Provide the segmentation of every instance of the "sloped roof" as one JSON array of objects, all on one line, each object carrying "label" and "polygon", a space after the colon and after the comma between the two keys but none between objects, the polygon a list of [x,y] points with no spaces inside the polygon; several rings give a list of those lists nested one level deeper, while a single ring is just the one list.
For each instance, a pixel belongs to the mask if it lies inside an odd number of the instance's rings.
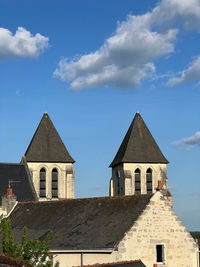
[{"label": "sloped roof", "polygon": [[152,195],[147,195],[128,196],[116,197],[107,197],[69,200],[28,203],[19,203],[9,217],[11,220],[13,230],[16,238],[20,237],[23,226],[28,226],[28,237],[32,239],[33,238],[42,239],[49,230],[53,230],[53,237],[50,245],[52,250],[60,250],[103,249],[107,249],[114,248],[117,243],[122,239],[126,231],[128,231],[148,204]]},{"label": "sloped roof", "polygon": [[83,267],[145,267],[145,265],[140,261],[142,260],[135,260],[131,261],[127,261],[115,262],[105,264],[101,264],[87,265],[83,265]]},{"label": "sloped roof", "polygon": [[121,163],[163,163],[167,164],[168,160],[165,158],[157,144],[146,125],[140,114],[137,112],[127,132],[117,153],[114,159],[110,165],[111,168]]},{"label": "sloped roof", "polygon": [[49,117],[47,113],[44,113],[44,114],[34,135],[25,153],[25,155],[27,162],[52,162],[73,163],[75,162],[67,150],[58,133]]},{"label": "sloped roof", "polygon": [[[13,190],[13,192],[16,196],[17,197],[17,201],[33,201],[37,200],[36,194],[31,180],[29,177],[25,167],[26,166],[22,164],[12,163],[0,163],[0,196],[6,195],[6,191],[8,187],[9,181],[10,180],[12,180],[11,186]],[[0,204],[1,202],[1,197],[0,199]]]}]

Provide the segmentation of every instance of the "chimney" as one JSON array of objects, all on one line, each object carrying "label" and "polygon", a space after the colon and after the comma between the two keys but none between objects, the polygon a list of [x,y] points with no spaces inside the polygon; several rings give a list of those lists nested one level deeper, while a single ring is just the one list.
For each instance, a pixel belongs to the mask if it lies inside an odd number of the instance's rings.
[{"label": "chimney", "polygon": [[16,203],[16,197],[13,193],[13,191],[11,187],[10,188],[10,184],[6,191],[6,193],[3,197],[2,195],[2,208],[6,215],[10,214],[9,213],[12,209]]},{"label": "chimney", "polygon": [[158,189],[162,189],[162,181],[160,180],[158,180]]},{"label": "chimney", "polygon": [[10,195],[11,197],[12,193],[12,188],[7,188],[6,194],[7,196]]}]

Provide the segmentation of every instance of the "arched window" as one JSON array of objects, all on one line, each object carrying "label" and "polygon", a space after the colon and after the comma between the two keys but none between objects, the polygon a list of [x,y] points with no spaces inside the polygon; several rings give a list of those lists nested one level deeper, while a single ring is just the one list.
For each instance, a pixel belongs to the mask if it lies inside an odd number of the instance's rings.
[{"label": "arched window", "polygon": [[146,175],[146,179],[147,193],[152,193],[152,171],[149,167],[149,169],[147,169]]},{"label": "arched window", "polygon": [[57,198],[58,196],[58,172],[56,168],[55,167],[52,171],[52,198]]},{"label": "arched window", "polygon": [[45,168],[41,168],[40,173],[40,196],[41,198],[45,198],[46,196],[46,172]]},{"label": "arched window", "polygon": [[141,194],[141,173],[139,168],[138,167],[135,171],[135,194]]}]

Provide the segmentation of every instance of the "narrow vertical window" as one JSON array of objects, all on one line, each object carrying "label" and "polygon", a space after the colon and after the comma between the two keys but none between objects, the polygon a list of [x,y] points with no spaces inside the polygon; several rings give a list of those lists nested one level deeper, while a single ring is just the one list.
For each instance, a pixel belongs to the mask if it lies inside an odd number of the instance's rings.
[{"label": "narrow vertical window", "polygon": [[152,193],[152,171],[149,167],[149,169],[147,169],[146,175],[146,179],[147,193]]},{"label": "narrow vertical window", "polygon": [[117,184],[117,194],[119,197],[120,193],[120,177],[119,172],[120,171],[116,170]]},{"label": "narrow vertical window", "polygon": [[55,167],[52,171],[52,198],[57,198],[58,196],[58,172],[56,168]]},{"label": "narrow vertical window", "polygon": [[138,167],[135,171],[135,194],[141,194],[141,173],[139,168]]},{"label": "narrow vertical window", "polygon": [[165,260],[164,255],[164,245],[159,245],[161,244],[157,245],[156,246],[156,259],[157,263],[164,263]]},{"label": "narrow vertical window", "polygon": [[46,196],[46,172],[45,168],[42,168],[40,171],[40,196],[41,198],[45,198]]}]

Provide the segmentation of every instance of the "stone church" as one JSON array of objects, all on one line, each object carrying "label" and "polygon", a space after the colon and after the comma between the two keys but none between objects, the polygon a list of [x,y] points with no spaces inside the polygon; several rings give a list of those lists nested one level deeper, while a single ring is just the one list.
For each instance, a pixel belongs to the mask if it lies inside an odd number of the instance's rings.
[{"label": "stone church", "polygon": [[75,197],[74,186],[74,171],[73,166],[74,160],[69,153],[62,141],[59,135],[49,117],[47,113],[45,113],[42,118],[36,131],[25,153],[24,158],[27,164],[36,193],[39,200],[47,200],[60,199],[73,198]]},{"label": "stone church", "polygon": [[61,267],[70,266],[79,266],[101,264],[107,264],[123,262],[131,262],[131,266],[162,267],[199,267],[198,246],[173,210],[172,197],[168,189],[167,171],[166,167],[168,163],[139,113],[136,114],[110,166],[112,170],[112,176],[110,180],[110,197],[75,199],[73,159],[66,148],[48,115],[45,113],[20,163],[13,164],[5,163],[0,163],[0,191],[2,198],[0,211],[1,217],[8,217],[11,221],[13,230],[16,240],[20,239],[22,227],[26,225],[29,230],[29,238],[36,238],[41,240],[45,237],[49,230],[53,230],[53,237],[51,243],[51,254],[54,262],[59,261]]}]

